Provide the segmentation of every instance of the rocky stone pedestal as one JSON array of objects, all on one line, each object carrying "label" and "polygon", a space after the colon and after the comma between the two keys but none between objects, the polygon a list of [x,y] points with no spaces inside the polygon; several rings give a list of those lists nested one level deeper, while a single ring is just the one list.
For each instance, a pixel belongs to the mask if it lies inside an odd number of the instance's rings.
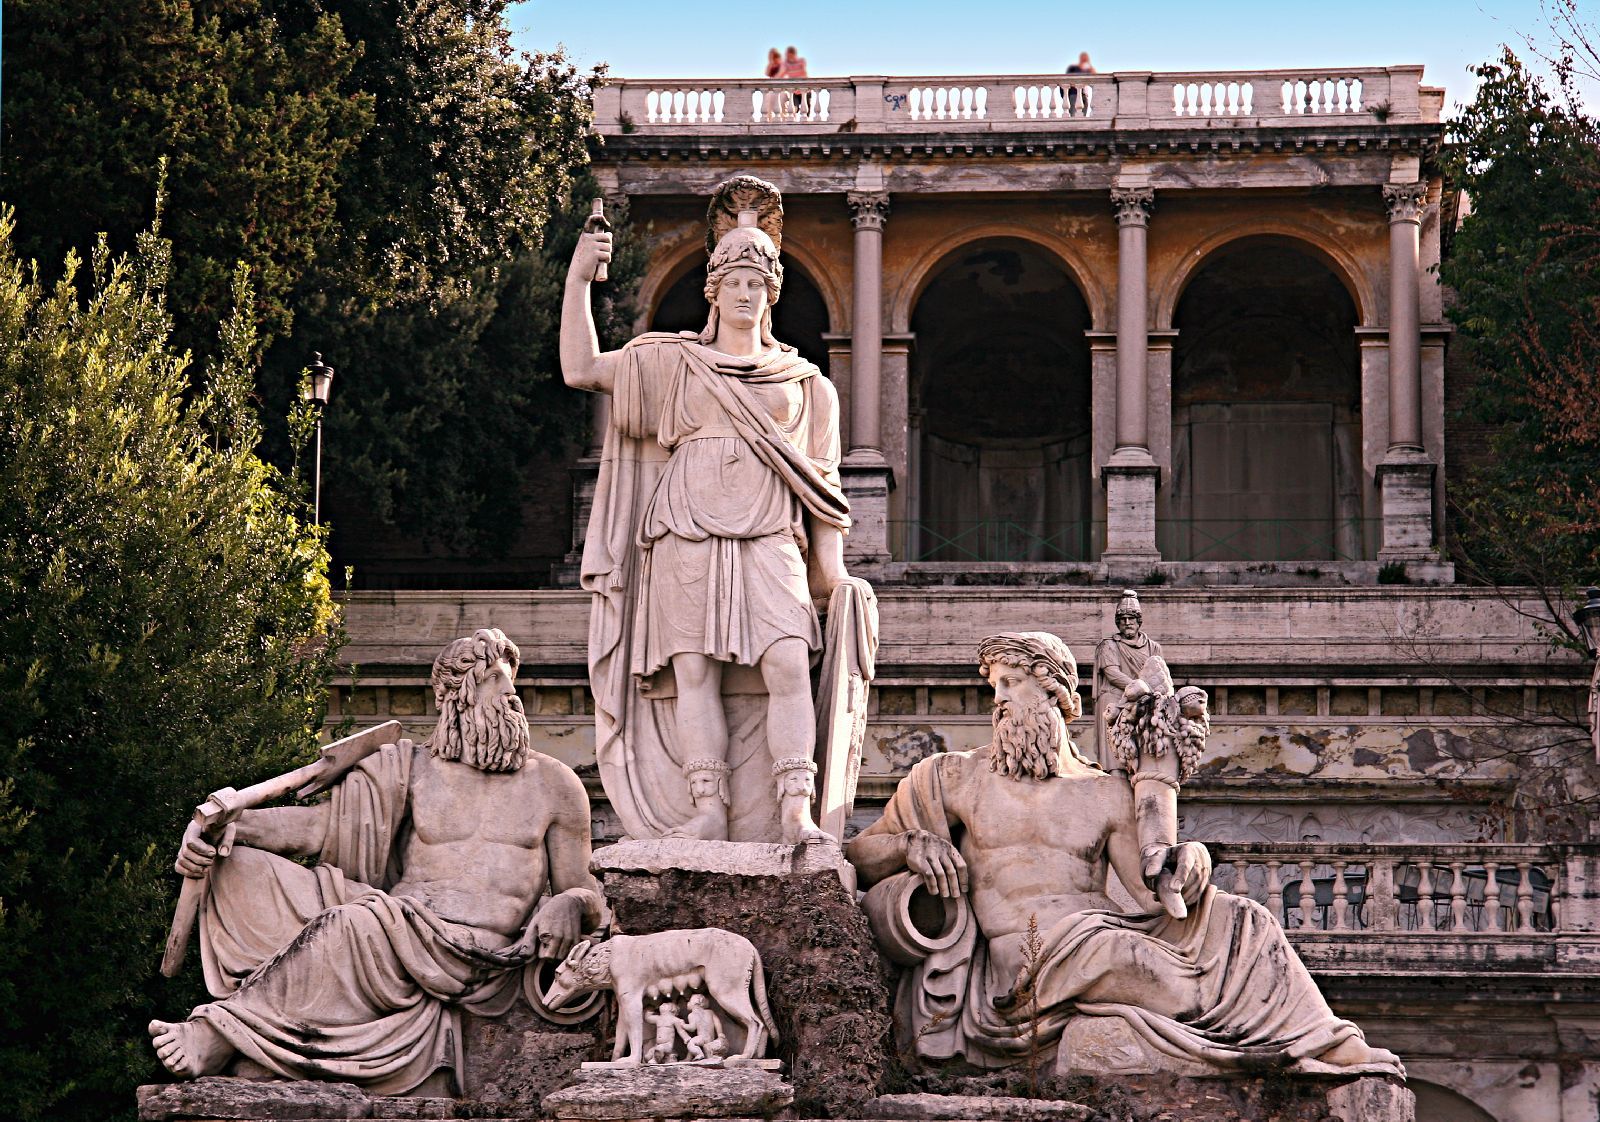
[{"label": "rocky stone pedestal", "polygon": [[785,1109],[794,1101],[793,1089],[781,1076],[779,1061],[746,1061],[712,1065],[680,1064],[654,1066],[616,1063],[585,1063],[579,1070],[574,1084],[544,1098],[544,1111],[557,1120],[620,1120],[674,1118],[767,1118]]},{"label": "rocky stone pedestal", "polygon": [[596,850],[592,867],[602,879],[618,933],[635,935],[675,929],[719,927],[746,937],[758,948],[767,976],[767,994],[778,1029],[777,1056],[783,1060],[793,1087],[793,1117],[853,1118],[874,1095],[891,1059],[889,1001],[885,972],[865,918],[841,880],[848,868],[836,843],[820,843],[798,847],[751,843],[656,840],[626,842]]}]

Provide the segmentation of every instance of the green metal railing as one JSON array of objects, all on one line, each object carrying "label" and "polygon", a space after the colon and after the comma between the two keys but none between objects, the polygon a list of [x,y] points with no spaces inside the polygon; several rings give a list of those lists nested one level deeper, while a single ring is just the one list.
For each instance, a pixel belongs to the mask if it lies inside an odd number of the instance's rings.
[{"label": "green metal railing", "polygon": [[916,562],[1079,562],[1096,560],[1104,537],[1104,524],[1085,521],[1051,522],[1027,522],[1007,520],[952,521],[948,520],[907,520],[889,522],[891,554],[898,560]]},{"label": "green metal railing", "polygon": [[1156,528],[1157,546],[1164,560],[1205,562],[1328,561],[1359,561],[1372,559],[1381,538],[1381,519],[1159,519]]}]

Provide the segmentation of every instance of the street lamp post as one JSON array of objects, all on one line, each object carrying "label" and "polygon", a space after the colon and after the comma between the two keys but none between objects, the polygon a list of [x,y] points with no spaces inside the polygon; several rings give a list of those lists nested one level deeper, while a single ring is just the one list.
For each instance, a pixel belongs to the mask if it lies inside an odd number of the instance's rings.
[{"label": "street lamp post", "polygon": [[321,353],[314,354],[314,362],[309,368],[309,381],[303,392],[303,399],[313,404],[315,413],[314,456],[314,479],[313,486],[314,508],[314,524],[320,525],[320,496],[323,410],[329,402],[334,369],[323,362]]},{"label": "street lamp post", "polygon": [[1587,710],[1591,735],[1596,754],[1596,760],[1600,763],[1600,588],[1591,587],[1587,591],[1587,602],[1573,613],[1573,618],[1578,627],[1590,657],[1596,660],[1588,700]]}]

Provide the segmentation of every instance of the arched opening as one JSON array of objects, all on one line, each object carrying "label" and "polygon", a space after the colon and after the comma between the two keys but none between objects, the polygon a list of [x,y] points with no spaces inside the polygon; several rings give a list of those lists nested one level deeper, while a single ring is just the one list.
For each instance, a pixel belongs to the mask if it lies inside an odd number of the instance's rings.
[{"label": "arched opening", "polygon": [[1407,1086],[1416,1096],[1416,1122],[1499,1122],[1494,1116],[1459,1093],[1441,1086],[1411,1077],[1407,1081]]},{"label": "arched opening", "polygon": [[1006,240],[969,245],[954,253],[920,293],[910,322],[917,341],[912,376],[908,512],[915,512],[896,542],[898,556],[915,561],[1077,561],[1091,558],[1090,411],[1089,309],[1078,287],[1057,260],[1029,242]]},{"label": "arched opening", "polygon": [[[773,308],[773,333],[779,341],[796,347],[802,356],[818,366],[826,375],[829,371],[827,348],[823,338],[829,327],[826,303],[816,284],[791,257],[783,257],[784,281],[779,301]],[[650,331],[701,331],[707,322],[708,308],[704,294],[705,274],[703,263],[697,262],[667,288],[650,318]]]},{"label": "arched opening", "polygon": [[1174,316],[1177,338],[1173,361],[1173,464],[1158,524],[1162,556],[1181,561],[1365,560],[1375,543],[1363,519],[1365,483],[1361,460],[1359,351],[1355,333],[1359,315],[1350,293],[1329,268],[1304,250],[1287,244],[1254,242],[1231,247],[1196,273],[1183,292]]}]

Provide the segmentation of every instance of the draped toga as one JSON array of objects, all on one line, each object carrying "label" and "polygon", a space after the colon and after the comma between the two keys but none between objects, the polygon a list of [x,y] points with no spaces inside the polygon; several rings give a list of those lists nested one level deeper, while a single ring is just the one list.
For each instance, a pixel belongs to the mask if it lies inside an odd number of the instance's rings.
[{"label": "draped toga", "polygon": [[[901,946],[920,941],[931,952],[902,973],[895,1004],[896,1033],[902,1047],[934,1064],[958,1057],[978,1067],[999,1068],[1024,1062],[1035,1048],[1047,1059],[1054,1055],[1064,1029],[1073,1017],[1118,1017],[1155,1053],[1224,1070],[1275,1067],[1312,1071],[1336,1070],[1315,1058],[1361,1032],[1355,1024],[1334,1015],[1273,916],[1258,903],[1207,886],[1184,921],[1163,913],[1129,914],[1095,908],[1071,914],[1042,932],[1032,977],[1036,1005],[1000,1012],[993,1003],[1020,983],[1018,934],[1005,935],[1007,953],[991,955],[988,938],[966,900],[960,901],[949,929],[936,941],[904,929],[889,934]],[[953,833],[945,800],[946,768],[987,767],[979,753],[948,753],[919,762],[897,788],[880,820],[863,834],[894,834],[923,829],[960,847],[961,833]],[[1181,1019],[1129,1004],[1081,1000],[1092,986],[1104,993],[1106,977],[1129,961],[1154,962],[1196,994],[1198,1009]],[[876,884],[863,902],[877,931],[906,913],[887,904],[915,873],[900,873]],[[983,855],[961,848],[974,880],[983,876]],[[1109,953],[1118,942],[1136,941],[1133,955]],[[1359,1069],[1401,1074],[1396,1065],[1374,1064]],[[996,964],[1000,958],[1013,964],[1009,972]],[[1017,782],[997,775],[990,782]],[[1073,782],[1059,777],[1042,782]]]},{"label": "draped toga", "polygon": [[441,1067],[462,1072],[460,1008],[492,1017],[508,1010],[524,983],[533,985],[528,957],[506,954],[510,939],[440,918],[423,902],[384,891],[398,882],[414,751],[409,743],[384,746],[332,788],[329,827],[314,868],[243,845],[215,864],[199,924],[204,980],[215,1000],[190,1014],[218,1031],[240,1054],[281,1077],[353,1082],[381,1095],[410,1091]]},{"label": "draped toga", "polygon": [[[696,334],[648,333],[596,360],[612,382],[611,409],[581,568],[581,585],[594,595],[587,653],[596,710],[596,753],[607,796],[630,837],[662,836],[695,815],[680,770],[697,752],[692,736],[675,729],[672,703],[656,682],[676,654],[693,653],[752,668],[776,641],[794,636],[819,651],[823,637],[807,584],[807,516],[847,531],[850,511],[839,481],[838,397],[814,364],[781,346],[756,359],[735,358],[701,345]],[[731,715],[733,807],[729,837],[761,836],[768,827],[740,815],[772,783],[767,767],[739,769],[765,742],[753,729],[760,717]]]}]

